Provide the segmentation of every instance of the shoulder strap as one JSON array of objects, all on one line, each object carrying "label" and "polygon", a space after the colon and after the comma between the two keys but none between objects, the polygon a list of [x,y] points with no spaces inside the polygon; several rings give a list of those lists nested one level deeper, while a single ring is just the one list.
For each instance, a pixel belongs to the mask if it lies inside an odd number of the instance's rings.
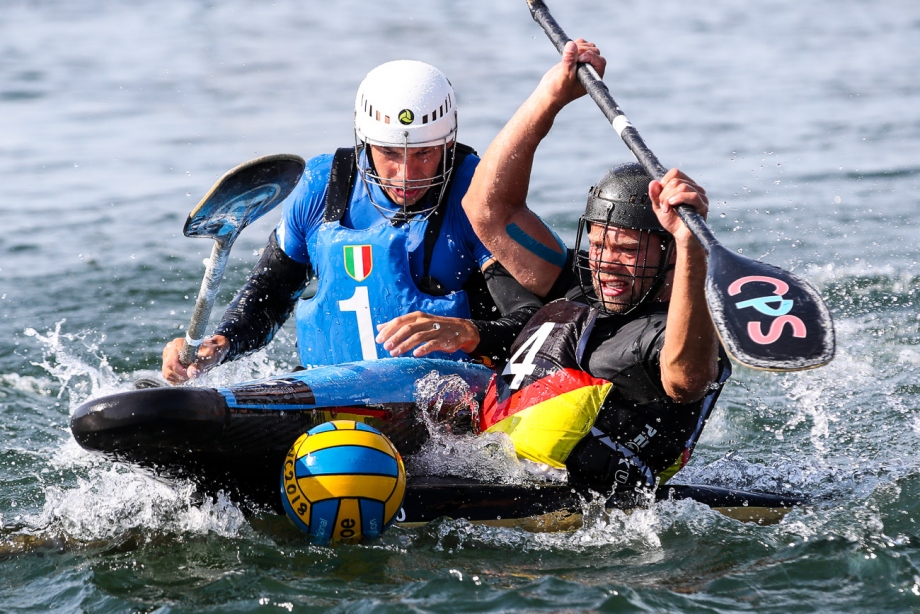
[{"label": "shoulder strap", "polygon": [[[445,291],[439,282],[428,274],[435,244],[439,236],[445,215],[443,201],[428,219],[424,239],[424,252],[422,285],[426,286],[421,290],[434,295],[444,295]],[[460,167],[469,154],[476,155],[476,151],[471,147],[461,143],[457,143],[454,155],[453,169],[448,183],[445,187],[444,194],[449,195],[452,188],[456,170]]]},{"label": "shoulder strap", "polygon": [[[326,194],[324,213],[324,222],[341,222],[347,209],[349,197],[353,188],[355,172],[357,168],[355,148],[347,147],[337,149],[333,158]],[[429,218],[425,232],[423,269],[422,290],[430,294],[437,295],[445,294],[440,282],[432,278],[428,274],[435,244],[439,236],[444,217],[444,206],[439,206]],[[467,155],[476,154],[474,148],[458,142],[454,155],[454,171],[461,166]],[[444,193],[449,194],[453,184],[454,173],[452,172]]]},{"label": "shoulder strap", "polygon": [[353,186],[355,173],[357,165],[355,149],[351,147],[337,149],[334,156],[327,186],[324,215],[324,222],[341,222],[347,209],[349,199]]}]

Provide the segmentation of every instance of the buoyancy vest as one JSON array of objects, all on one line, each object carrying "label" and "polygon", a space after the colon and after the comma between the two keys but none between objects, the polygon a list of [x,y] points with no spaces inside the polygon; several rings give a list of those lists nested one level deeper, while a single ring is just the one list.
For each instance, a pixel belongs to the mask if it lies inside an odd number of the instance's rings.
[{"label": "buoyancy vest", "polygon": [[[449,317],[470,318],[469,298],[463,290],[439,296],[423,292],[411,277],[408,247],[410,223],[393,224],[387,221],[366,229],[351,229],[341,225],[354,184],[355,166],[354,148],[342,148],[336,152],[328,185],[323,222],[311,238],[309,249],[318,281],[317,293],[311,299],[299,301],[296,310],[298,350],[303,366],[315,366],[388,357],[389,353],[375,342],[377,325],[414,311]],[[439,230],[443,204],[428,220],[411,224],[435,225],[431,232],[426,225],[425,242],[425,278],[429,291],[438,292],[438,284],[428,276],[432,246]],[[470,358],[465,352],[458,351],[450,354],[440,352],[432,353],[427,357],[463,360]],[[466,153],[459,144],[455,164],[459,165]]]},{"label": "buoyancy vest", "polygon": [[511,348],[511,357],[500,376],[495,377],[487,391],[479,417],[479,431],[484,432],[505,432],[510,436],[518,455],[538,463],[544,463],[556,468],[565,468],[565,461],[576,444],[589,432],[612,385],[609,381],[593,377],[579,367],[584,346],[576,341],[588,338],[597,315],[573,302],[557,301],[544,307],[527,323]]},{"label": "buoyancy vest", "polygon": [[[648,348],[663,331],[667,311],[632,317],[626,315],[621,326],[608,338],[596,343],[598,311],[586,305],[562,299],[546,305],[530,320],[512,347],[512,358],[489,387],[479,416],[479,431],[507,433],[520,457],[568,470],[570,482],[603,491],[617,484],[651,486],[657,480],[664,482],[686,463],[730,371],[726,357],[720,356],[721,371],[718,388],[697,403],[675,404],[649,378],[636,375],[642,359],[640,348]],[[601,351],[612,379],[594,377],[582,367],[588,362],[585,351]]]}]

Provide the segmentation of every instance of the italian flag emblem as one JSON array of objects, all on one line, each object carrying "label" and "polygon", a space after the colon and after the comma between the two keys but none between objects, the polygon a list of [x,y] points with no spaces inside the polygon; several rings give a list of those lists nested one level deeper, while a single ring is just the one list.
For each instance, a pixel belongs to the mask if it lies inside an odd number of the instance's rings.
[{"label": "italian flag emblem", "polygon": [[344,259],[345,269],[349,276],[359,282],[363,281],[370,275],[372,268],[372,250],[370,245],[348,245],[344,247]]}]

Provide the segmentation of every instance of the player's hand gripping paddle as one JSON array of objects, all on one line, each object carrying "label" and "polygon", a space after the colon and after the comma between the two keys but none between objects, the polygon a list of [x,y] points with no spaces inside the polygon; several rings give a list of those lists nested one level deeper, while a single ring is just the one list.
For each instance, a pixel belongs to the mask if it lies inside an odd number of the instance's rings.
[{"label": "player's hand gripping paddle", "polygon": [[[828,309],[818,293],[810,284],[786,271],[734,253],[720,244],[705,221],[691,206],[679,206],[676,212],[709,255],[706,290],[708,306],[719,335],[728,352],[740,363],[758,369],[789,371],[818,367],[829,362],[834,357],[835,345],[833,325]],[[661,179],[668,171],[650,150],[615,102],[606,86],[592,66],[580,64],[577,70],[579,80],[641,164],[653,179]],[[534,17],[561,54],[569,39],[541,0],[526,0]]]},{"label": "player's hand gripping paddle", "polygon": [[184,365],[189,365],[195,360],[228,259],[231,246],[241,231],[251,222],[260,217],[287,197],[298,183],[305,167],[305,161],[299,156],[287,154],[275,154],[261,157],[244,163],[232,169],[220,178],[190,214],[184,226],[184,236],[211,238],[215,240],[202,282],[179,361]]}]

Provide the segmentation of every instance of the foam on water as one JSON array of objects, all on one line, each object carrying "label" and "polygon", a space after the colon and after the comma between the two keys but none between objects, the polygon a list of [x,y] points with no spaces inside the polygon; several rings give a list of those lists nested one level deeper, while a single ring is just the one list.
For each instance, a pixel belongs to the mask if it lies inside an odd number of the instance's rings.
[{"label": "foam on water", "polygon": [[620,510],[605,510],[599,505],[593,507],[586,505],[583,525],[577,530],[533,533],[521,529],[490,526],[472,523],[466,520],[440,519],[420,530],[421,535],[415,539],[424,543],[431,539],[433,550],[453,553],[468,548],[510,548],[522,552],[551,551],[582,552],[599,548],[630,549],[645,552],[659,551],[662,546],[660,534],[674,522],[674,514],[686,506],[673,506],[669,509],[656,506],[646,509],[639,509],[628,513]]},{"label": "foam on water", "polygon": [[46,377],[23,376],[17,373],[12,373],[8,374],[0,374],[0,385],[7,389],[47,396],[51,395],[51,388],[54,383],[53,379]]},{"label": "foam on water", "polygon": [[41,514],[22,519],[29,530],[58,535],[83,542],[116,539],[136,529],[154,533],[204,534],[213,533],[223,536],[238,536],[247,524],[242,512],[227,497],[220,495],[215,499],[201,498],[191,483],[180,480],[161,480],[132,468],[117,464],[100,464],[99,468],[93,468],[71,488],[48,486],[45,490],[46,500]]},{"label": "foam on water", "polygon": [[[13,526],[28,534],[59,537],[80,542],[115,539],[136,529],[156,534],[169,533],[194,534],[213,533],[223,536],[239,536],[248,526],[240,507],[220,493],[216,499],[202,497],[191,482],[181,479],[164,479],[142,470],[111,461],[82,449],[70,436],[44,458],[47,470],[72,474],[74,478],[65,483],[43,484],[45,501],[40,514],[0,518],[0,529]],[[148,370],[116,375],[99,347],[104,336],[91,331],[63,332],[65,320],[44,334],[28,328],[25,333],[43,345],[43,359],[34,363],[48,372],[48,379],[5,375],[3,380],[27,391],[69,400],[69,414],[87,400],[132,389],[134,381],[142,377],[159,377]],[[214,370],[189,385],[214,386],[277,372],[278,365],[261,352]]]},{"label": "foam on water", "polygon": [[[782,520],[772,524],[742,523],[726,516],[701,503],[688,499],[684,500],[666,500],[629,510],[607,509],[598,501],[582,503],[582,525],[573,530],[542,532],[530,532],[522,529],[482,525],[463,520],[441,519],[428,524],[414,535],[401,538],[405,546],[430,547],[436,551],[455,554],[462,550],[505,549],[521,552],[543,552],[565,557],[583,555],[609,561],[611,556],[624,558],[627,568],[629,559],[638,559],[643,565],[667,559],[670,550],[689,540],[710,544],[746,543],[750,540],[782,549],[826,532],[825,525],[832,526],[839,520],[837,508],[829,507],[831,517],[826,520],[826,512],[817,513],[814,507],[792,509]],[[822,518],[821,524],[815,522],[816,515]],[[608,582],[611,578],[604,578],[599,581]]]},{"label": "foam on water", "polygon": [[110,394],[115,392],[123,385],[123,378],[118,377],[109,365],[108,360],[100,351],[100,343],[104,341],[106,335],[84,330],[77,333],[65,333],[61,331],[67,320],[60,320],[55,325],[54,329],[42,334],[31,328],[25,329],[24,334],[37,340],[43,347],[43,359],[39,362],[32,362],[33,366],[43,367],[57,383],[58,390],[56,394],[57,398],[64,398],[65,394],[71,399],[71,410],[75,409],[78,404],[92,395]]}]

